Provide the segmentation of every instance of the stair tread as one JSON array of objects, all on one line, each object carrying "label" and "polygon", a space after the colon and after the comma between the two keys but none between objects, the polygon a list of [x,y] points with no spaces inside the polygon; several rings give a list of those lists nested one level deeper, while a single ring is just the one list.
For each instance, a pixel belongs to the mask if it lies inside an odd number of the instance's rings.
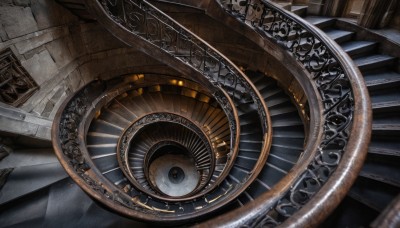
[{"label": "stair tread", "polygon": [[270,108],[271,108],[277,105],[279,105],[288,101],[289,101],[289,98],[281,96],[273,96],[265,99],[264,100],[266,103],[269,109]]},{"label": "stair tread", "polygon": [[23,196],[48,186],[58,181],[68,177],[68,176],[64,169],[62,168],[60,163],[51,163],[49,164],[44,164],[40,165],[23,167],[15,168],[10,174],[7,179],[7,181],[1,190],[0,199],[0,205]]},{"label": "stair tread", "polygon": [[283,148],[293,150],[299,151],[303,151],[303,148],[302,147],[298,147],[297,145],[297,147],[292,145],[288,145],[272,144],[272,145],[271,149],[272,147],[277,148]]},{"label": "stair tread", "polygon": [[374,54],[376,55],[371,55],[354,59],[355,64],[359,67],[363,67],[367,65],[375,64],[380,62],[384,62],[396,60],[394,59],[396,58],[388,55],[378,54]]},{"label": "stair tread", "polygon": [[273,137],[286,138],[299,138],[303,139],[305,138],[304,131],[302,127],[295,128],[291,126],[286,128],[282,127],[274,128],[273,131],[274,132]]},{"label": "stair tread", "polygon": [[122,131],[123,129],[106,121],[100,119],[97,119],[93,120],[90,126],[89,131],[95,134],[102,134],[115,135],[119,135]]},{"label": "stair tread", "polygon": [[359,177],[356,181],[350,190],[348,194],[349,196],[366,205],[369,207],[374,209],[378,211],[383,210],[389,203],[397,194],[398,190],[397,188],[378,181],[372,179],[368,179],[364,177]]},{"label": "stair tread", "polygon": [[334,18],[329,17],[313,16],[308,16],[303,19],[305,20],[317,27],[320,27],[325,24],[333,24],[335,20]]},{"label": "stair tread", "polygon": [[137,117],[134,112],[133,112],[130,110],[122,103],[116,99],[114,99],[114,101],[109,105],[109,109],[113,112],[114,112],[118,115],[126,120],[131,122],[135,120]]},{"label": "stair tread", "polygon": [[399,83],[400,81],[400,74],[396,72],[392,71],[384,71],[384,72],[364,74],[364,77],[367,87],[372,87],[382,85],[389,85],[393,83]]},{"label": "stair tread", "polygon": [[396,136],[392,137],[385,136],[381,137],[379,137],[375,135],[373,135],[370,143],[368,152],[374,154],[390,156],[399,156],[400,158],[400,143],[397,137]]},{"label": "stair tread", "polygon": [[1,160],[0,165],[0,169],[14,168],[28,166],[33,166],[37,165],[53,163],[57,163],[59,162],[53,150],[48,148],[46,149],[35,149],[21,150],[17,150],[13,152],[9,155]]},{"label": "stair tread", "polygon": [[309,7],[306,5],[292,5],[291,7],[291,11],[293,11],[301,9],[306,9]]},{"label": "stair tread", "polygon": [[372,48],[377,44],[376,42],[368,41],[349,41],[342,44],[341,45],[342,49],[350,55],[359,50],[367,48]]},{"label": "stair tread", "polygon": [[294,106],[290,106],[288,107],[284,107],[277,109],[271,110],[271,109],[269,110],[271,118],[275,117],[273,116],[278,116],[283,114],[292,113],[292,112],[297,114],[297,110]]},{"label": "stair tread", "polygon": [[400,150],[393,149],[382,147],[370,146],[368,150],[368,153],[373,154],[385,155],[390,156],[395,156],[400,157]]},{"label": "stair tread", "polygon": [[124,128],[130,124],[130,121],[126,119],[118,113],[112,109],[105,108],[107,109],[103,109],[103,114],[107,113],[107,117],[104,116],[106,115],[101,115],[100,118],[110,123],[120,127],[123,128]]},{"label": "stair tread", "polygon": [[367,178],[376,180],[377,181],[386,183],[397,187],[400,188],[400,171],[398,167],[397,166],[382,162],[378,162],[370,161],[367,160],[364,165],[359,175],[360,175]]},{"label": "stair tread", "polygon": [[281,127],[292,126],[296,126],[303,125],[302,121],[299,119],[292,119],[290,120],[279,120],[275,121],[272,123],[272,127]]},{"label": "stair tread", "polygon": [[400,131],[400,125],[398,124],[373,124],[372,126],[372,130],[379,130],[396,131]]},{"label": "stair tread", "polygon": [[[46,212],[44,220],[46,225],[44,227],[54,227],[60,224],[73,224],[79,221],[81,216],[84,215],[88,208],[93,202],[74,182],[69,178],[61,182],[55,184],[50,187]],[[61,216],[64,211],[65,215]],[[77,202],[75,203],[68,203],[70,202]],[[64,210],[68,209],[68,211]]]},{"label": "stair tread", "polygon": [[292,5],[291,8],[291,12],[292,12],[302,17],[305,16],[306,16],[307,11],[308,7],[307,5]]},{"label": "stair tread", "polygon": [[400,100],[394,99],[393,101],[393,98],[388,98],[388,100],[386,101],[373,102],[372,104],[372,108],[373,110],[378,109],[389,108],[400,107]]},{"label": "stair tread", "polygon": [[324,31],[330,38],[336,41],[344,37],[351,36],[355,33],[354,32],[342,30],[334,29],[329,28]]},{"label": "stair tread", "polygon": [[260,92],[261,96],[265,99],[269,99],[271,97],[276,95],[277,97],[280,92],[282,94],[283,93],[282,89],[281,89],[278,87],[274,88],[260,90]]},{"label": "stair tread", "polygon": [[118,137],[112,136],[113,137],[105,136],[107,137],[100,136],[102,134],[99,134],[99,136],[95,136],[97,134],[93,134],[91,131],[90,133],[92,134],[87,134],[86,138],[87,142],[86,140],[87,145],[94,145],[105,144],[109,144],[114,143],[114,144],[118,142]]}]

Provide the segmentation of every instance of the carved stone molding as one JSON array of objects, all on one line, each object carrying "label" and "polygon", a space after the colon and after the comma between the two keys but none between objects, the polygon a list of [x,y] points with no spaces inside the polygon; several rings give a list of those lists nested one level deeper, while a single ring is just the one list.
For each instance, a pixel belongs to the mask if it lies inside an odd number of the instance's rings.
[{"label": "carved stone molding", "polygon": [[22,66],[10,48],[8,48],[0,52],[0,101],[7,104],[17,107],[26,101],[33,93],[38,87],[37,83],[33,79],[28,73]]}]

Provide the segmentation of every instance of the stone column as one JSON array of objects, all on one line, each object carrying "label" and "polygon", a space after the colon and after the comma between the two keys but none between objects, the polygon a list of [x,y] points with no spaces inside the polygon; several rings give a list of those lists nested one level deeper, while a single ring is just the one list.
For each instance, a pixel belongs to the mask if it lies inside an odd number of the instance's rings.
[{"label": "stone column", "polygon": [[382,28],[388,25],[390,21],[394,15],[396,8],[397,8],[398,0],[367,0],[364,6],[361,14],[358,20],[358,24],[363,27],[368,28]]}]

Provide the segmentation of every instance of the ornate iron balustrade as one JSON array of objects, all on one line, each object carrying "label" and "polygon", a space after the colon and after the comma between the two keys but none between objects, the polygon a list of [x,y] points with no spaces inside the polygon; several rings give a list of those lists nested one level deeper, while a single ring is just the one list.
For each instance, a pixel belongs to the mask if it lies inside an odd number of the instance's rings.
[{"label": "ornate iron balustrade", "polygon": [[[328,204],[326,200],[328,194],[332,199],[335,190],[340,191],[337,195],[344,197],[346,190],[350,187],[362,165],[370,135],[371,117],[369,98],[361,75],[348,56],[333,42],[320,31],[297,16],[268,1],[262,0],[216,0],[226,12],[252,28],[267,39],[271,39],[290,53],[308,71],[311,76],[310,80],[318,92],[320,102],[323,112],[323,134],[321,139],[317,140],[318,146],[311,161],[300,173],[290,184],[286,184],[285,191],[274,189],[280,194],[269,194],[270,199],[267,205],[261,200],[243,208],[200,225],[207,226],[211,224],[250,227],[276,226],[284,222],[292,215],[298,215],[285,225],[294,224],[298,226],[316,224],[331,210],[341,201],[336,199]],[[312,215],[318,217],[313,221]],[[333,188],[327,187],[323,189],[324,184]],[[320,205],[322,201],[327,205]],[[301,213],[294,214],[301,209]],[[305,208],[306,203],[311,203]]]},{"label": "ornate iron balustrade", "polygon": [[[120,188],[109,181],[96,167],[91,159],[87,150],[86,145],[82,137],[87,134],[90,121],[103,106],[116,97],[143,84],[149,86],[145,81],[131,85],[129,81],[121,80],[121,83],[111,88],[107,88],[107,83],[100,81],[96,81],[89,84],[76,93],[71,95],[63,104],[60,108],[55,118],[52,131],[54,149],[60,161],[71,177],[88,193],[109,207],[126,215],[149,221],[168,221],[169,219],[176,222],[176,214],[180,214],[180,219],[184,220],[191,219],[190,215],[183,214],[185,202],[190,205],[195,203],[201,206],[197,210],[207,211],[209,209],[208,204],[214,200],[215,194],[212,190],[214,187],[208,187],[206,191],[212,191],[207,195],[202,195],[196,198],[192,197],[183,202],[167,202],[161,201],[154,205],[163,205],[159,207],[149,206],[150,201],[157,202],[157,200],[134,188]],[[214,91],[213,95],[219,98],[216,100],[227,116],[229,122],[233,144],[231,144],[230,151],[233,157],[239,142],[238,140],[240,132],[237,114],[232,101],[226,93],[222,91]],[[235,187],[223,190],[222,195],[218,195],[216,199],[221,199],[235,189]],[[161,80],[150,80],[150,82],[157,85],[162,81],[168,82],[168,76],[164,76]],[[210,84],[208,89],[215,90],[215,85]],[[227,164],[233,161],[228,159]],[[215,193],[221,194],[221,190]]]},{"label": "ornate iron balustrade", "polygon": [[[97,20],[121,40],[147,53],[157,55],[162,62],[178,68],[184,72],[195,75],[195,80],[202,84],[211,83],[229,93],[236,106],[247,105],[258,114],[259,122],[262,132],[260,136],[262,143],[259,156],[252,169],[245,174],[242,180],[235,182],[235,184],[228,188],[229,194],[210,199],[204,198],[207,203],[208,210],[204,210],[203,206],[196,207],[196,215],[200,216],[216,208],[220,208],[241,194],[256,178],[261,171],[267,159],[272,138],[270,120],[267,107],[259,92],[244,74],[224,56],[204,41],[144,0],[126,0],[114,1],[100,0],[96,1],[88,0],[85,2],[89,10],[96,16]],[[228,171],[217,180],[222,182],[229,173]],[[179,219],[184,219],[180,215]]]},{"label": "ornate iron balustrade", "polygon": [[244,103],[254,103],[257,105],[264,133],[268,132],[266,108],[257,91],[244,74],[232,63],[216,50],[194,34],[189,31],[165,14],[146,1],[142,0],[98,0],[102,6],[104,10],[114,21],[133,34],[149,42],[168,53],[173,57],[178,59],[198,71],[210,82],[226,90],[235,102]]},{"label": "ornate iron balustrade", "polygon": [[[161,122],[178,124],[194,133],[202,143],[202,146],[205,150],[205,154],[193,154],[195,161],[197,170],[202,172],[201,179],[205,179],[189,196],[191,196],[203,189],[210,179],[215,167],[215,154],[211,147],[211,142],[203,130],[195,124],[189,120],[181,116],[171,113],[161,112],[159,113],[154,113],[141,117],[125,130],[121,136],[117,147],[117,151],[120,167],[122,167],[125,174],[137,188],[144,192],[147,191],[143,188],[143,184],[138,184],[138,179],[132,170],[129,161],[128,162],[130,144],[137,135],[139,131],[149,125],[156,124]],[[150,196],[167,202],[174,199],[186,198],[186,196],[175,198],[167,197],[163,197],[152,192],[147,192]],[[145,158],[143,158],[143,166],[145,171],[149,165],[149,162],[144,162]],[[148,155],[144,156],[148,158]]]},{"label": "ornate iron balustrade", "polygon": [[0,101],[5,103],[16,107],[22,104],[38,89],[38,85],[20,63],[10,48],[8,48],[0,52]]}]

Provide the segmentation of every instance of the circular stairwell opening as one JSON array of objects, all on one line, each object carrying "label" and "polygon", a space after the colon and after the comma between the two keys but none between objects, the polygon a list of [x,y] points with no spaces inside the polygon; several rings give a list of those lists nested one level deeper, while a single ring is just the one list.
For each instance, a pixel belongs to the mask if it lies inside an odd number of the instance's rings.
[{"label": "circular stairwell opening", "polygon": [[[121,137],[125,143],[124,149],[121,152],[125,162],[120,161],[132,184],[149,192],[155,197],[174,199],[189,197],[204,189],[204,187],[208,182],[213,172],[215,164],[210,142],[200,129],[192,123],[174,114],[162,113],[156,113],[145,117],[132,125],[132,130],[126,130],[128,137]],[[143,121],[148,119],[152,122]]]},{"label": "circular stairwell opening", "polygon": [[191,155],[185,148],[175,145],[166,145],[166,146],[159,148],[153,155],[150,161],[148,172],[149,182],[161,193],[173,197],[180,197],[189,194],[195,190],[199,184],[201,179],[195,163],[195,159]]},{"label": "circular stairwell opening", "polygon": [[185,178],[185,174],[183,170],[179,167],[175,166],[176,167],[172,167],[169,172],[168,175],[170,182],[177,184],[181,183],[184,179]]}]

